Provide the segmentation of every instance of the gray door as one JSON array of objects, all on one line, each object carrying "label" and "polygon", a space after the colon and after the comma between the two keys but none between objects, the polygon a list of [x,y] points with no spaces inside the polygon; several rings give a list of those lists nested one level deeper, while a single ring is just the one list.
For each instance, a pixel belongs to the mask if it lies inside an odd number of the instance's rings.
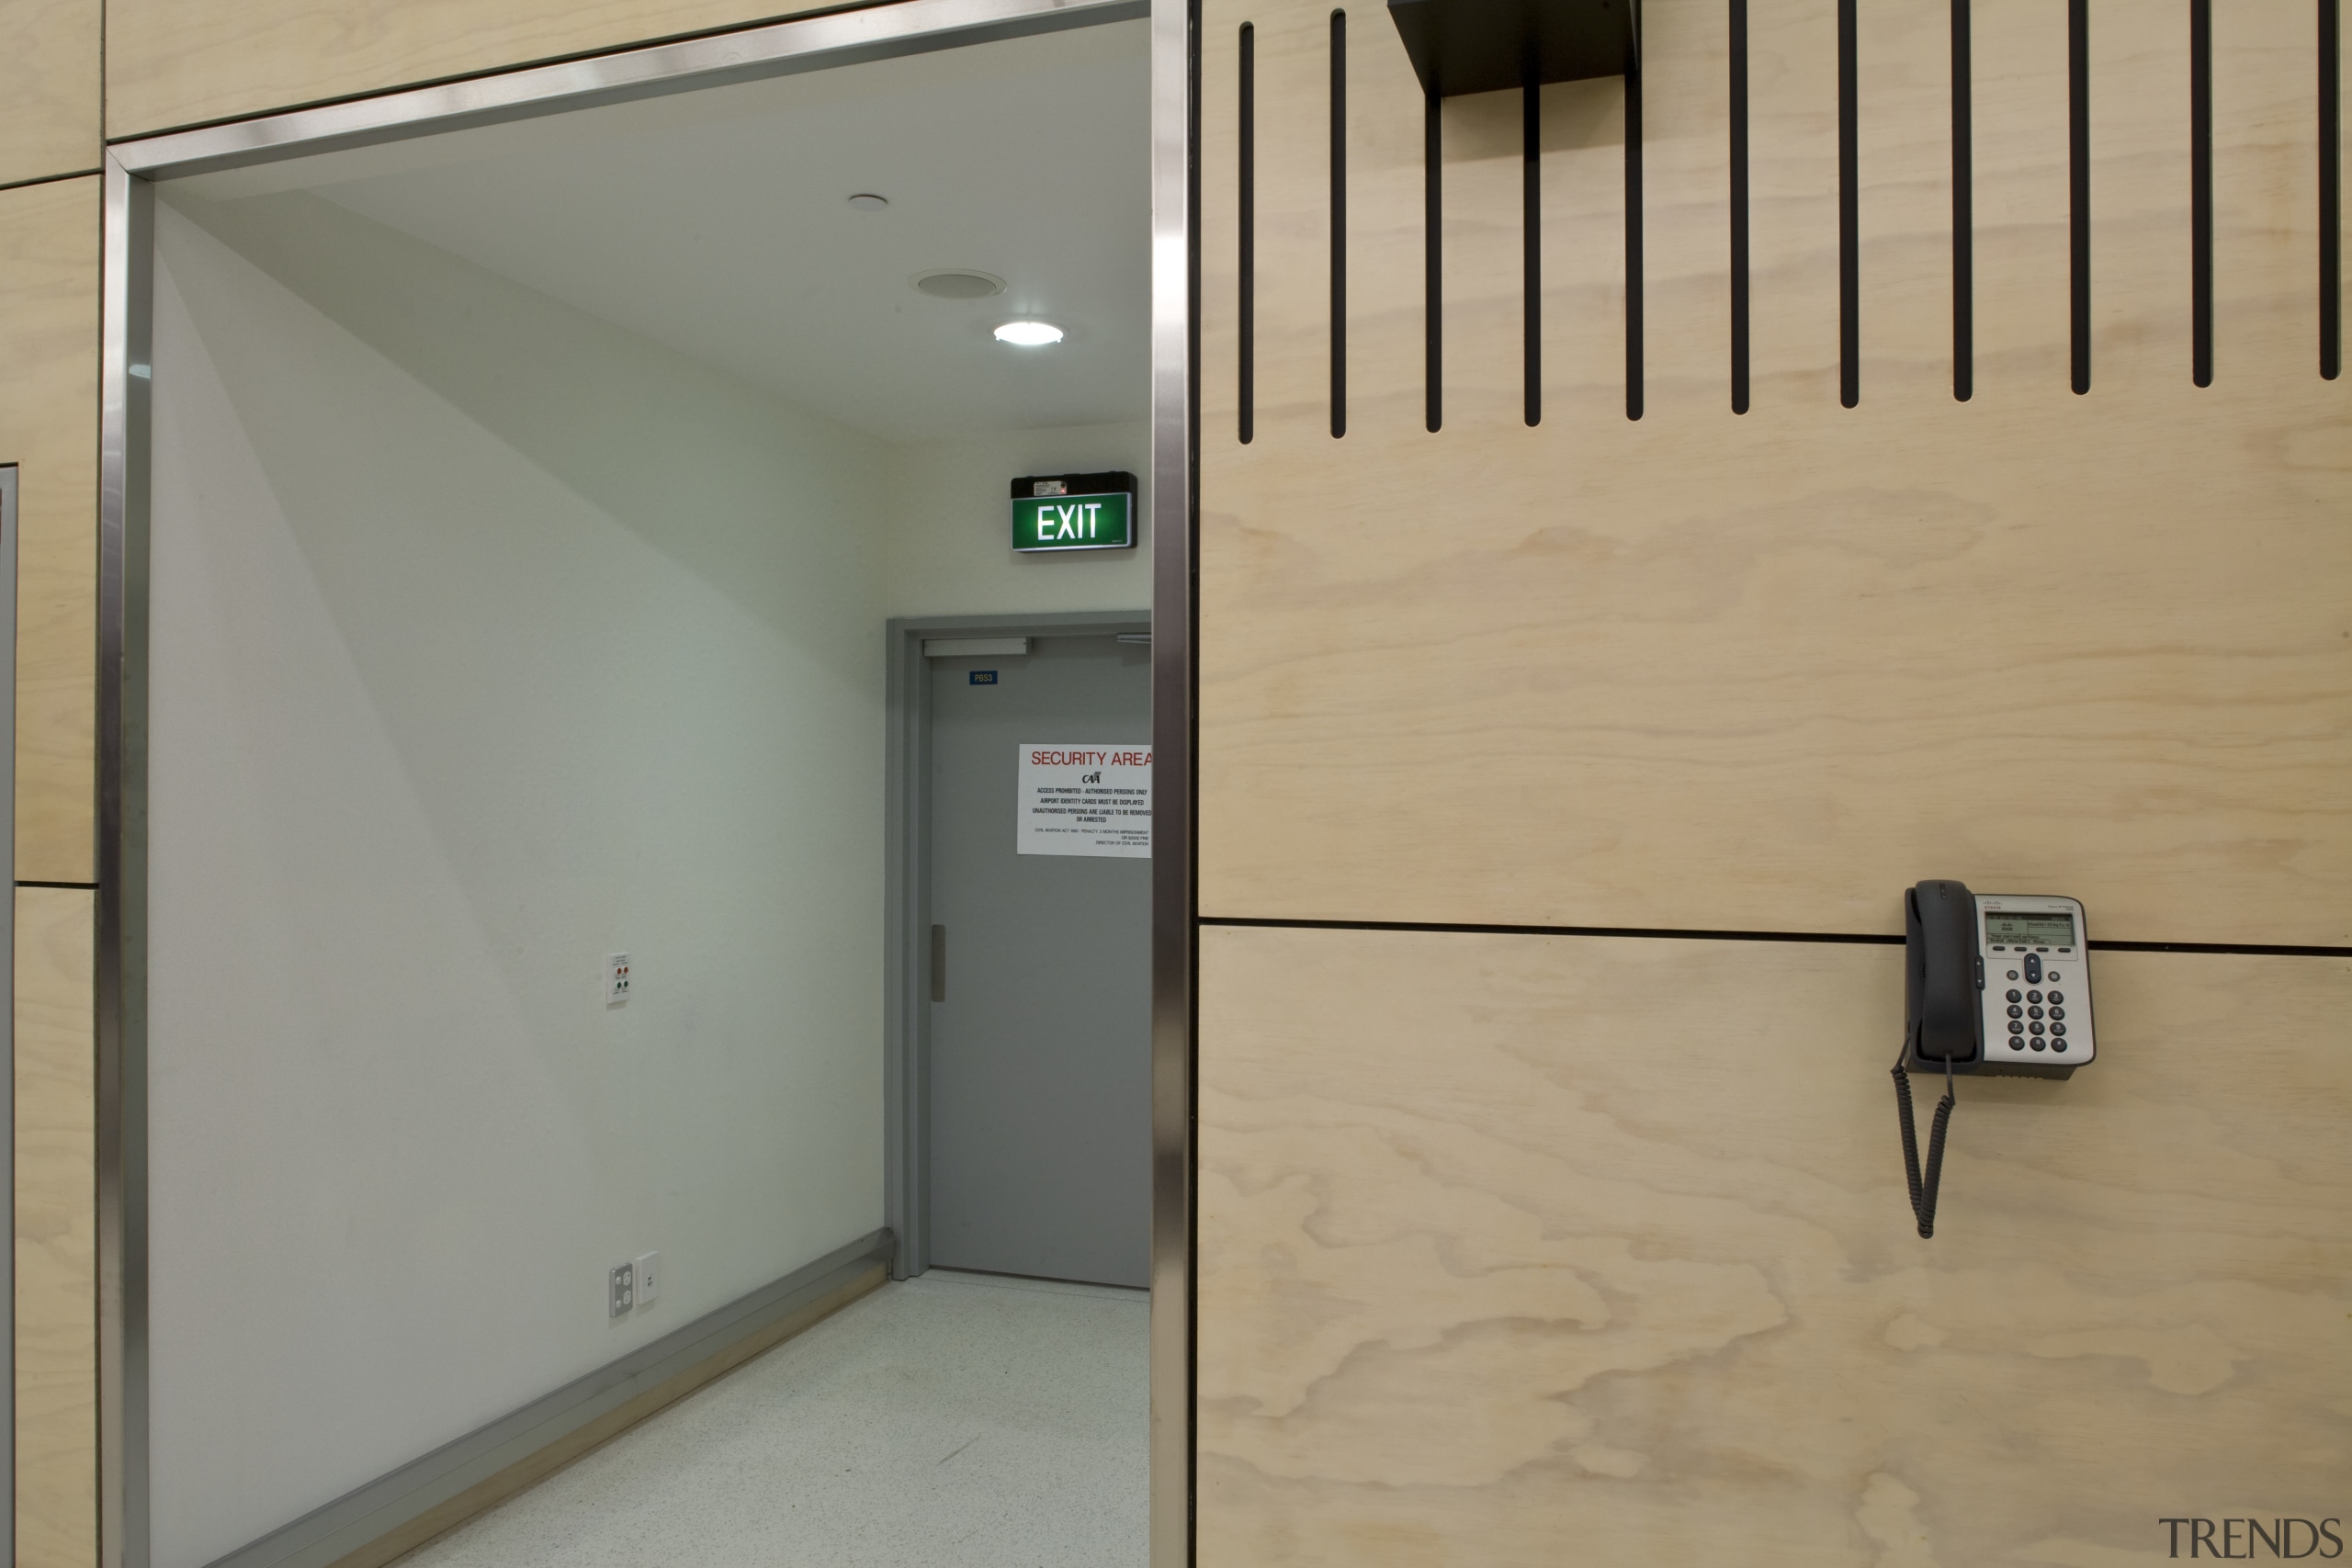
[{"label": "gray door", "polygon": [[[1148,1284],[1149,1206],[1149,860],[1016,853],[1016,786],[1021,745],[1149,744],[1148,647],[1100,637],[1035,638],[1027,656],[931,660],[931,909],[934,956],[944,956],[930,1002],[930,1260],[939,1266],[1139,1287]],[[995,671],[992,682],[973,683],[973,671]]]}]

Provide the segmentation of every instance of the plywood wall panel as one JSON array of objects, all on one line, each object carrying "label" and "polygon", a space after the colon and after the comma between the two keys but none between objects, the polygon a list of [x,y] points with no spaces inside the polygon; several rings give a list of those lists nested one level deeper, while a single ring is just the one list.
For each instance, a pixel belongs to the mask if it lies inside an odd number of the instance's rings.
[{"label": "plywood wall panel", "polygon": [[2340,1349],[2352,1235],[2342,1021],[2352,1005],[2352,961],[2104,953],[2094,959],[2102,1057],[2070,1083],[1963,1082],[1935,1240],[1916,1237],[1904,1193],[1887,1074],[1902,1006],[1897,948],[1210,929],[1202,941],[1199,1343],[1200,1558],[1204,1563],[1743,1562],[1754,1568],[2163,1561],[2165,1514],[2326,1517],[2337,1508],[2352,1370]]},{"label": "plywood wall panel", "polygon": [[1198,185],[1199,221],[1204,237],[1198,260],[1202,307],[1199,312],[1201,370],[1195,392],[1200,409],[1200,440],[1223,446],[1238,441],[1239,242],[1240,67],[1241,50],[1238,22],[1228,17],[1200,31],[1201,161],[1203,168],[1221,171],[1221,177],[1203,179]]},{"label": "plywood wall panel", "polygon": [[1513,431],[1454,436],[1431,453],[1367,450],[1347,465],[1224,464],[1204,497],[1202,902],[1212,915],[1856,931],[1896,929],[1895,890],[1922,875],[1958,875],[1981,887],[2061,887],[2088,900],[2099,932],[2121,939],[2344,943],[2352,909],[2345,581],[2352,577],[2342,420],[2307,405],[2296,420],[2220,422],[2181,403],[2139,410],[2134,468],[2068,488],[2089,433],[1988,406],[1952,441],[1869,402],[1834,431],[1751,415],[1699,449],[1653,418],[1611,446],[1587,429],[1528,464]]},{"label": "plywood wall panel", "polygon": [[16,1561],[31,1568],[93,1568],[96,1562],[96,1421],[94,1010],[94,895],[82,889],[21,888],[15,890],[15,1090]]},{"label": "plywood wall panel", "polygon": [[[1976,399],[1951,398],[1948,37],[1940,6],[1872,22],[1863,58],[1925,109],[1865,96],[1886,148],[1864,160],[1866,382],[1859,409],[1837,407],[1835,12],[1790,0],[1755,0],[1756,411],[1736,418],[1715,398],[1668,399],[1631,423],[1622,404],[1622,215],[1597,211],[1574,146],[1546,151],[1545,422],[1529,432],[1509,399],[1450,400],[1445,428],[1329,440],[1304,420],[1238,446],[1210,420],[1203,449],[1202,903],[1210,914],[1289,918],[1852,931],[1893,930],[1895,887],[1937,874],[1987,886],[2060,886],[2088,900],[2104,936],[2182,941],[2337,944],[2352,939],[2352,628],[2344,615],[2352,536],[2330,522],[2352,507],[2352,399],[2312,377],[2194,389],[2177,355],[2165,375],[2130,360],[2171,307],[2131,278],[2103,293],[2102,370],[2090,398],[2067,391],[2063,142],[2038,150],[2007,130],[1986,134],[1979,166],[2004,235],[1978,294],[1997,331]],[[2064,37],[2006,18],[1977,53],[1979,121],[2046,95],[2064,65],[2028,57]],[[2185,184],[2160,209],[2146,180],[2168,152],[2096,143],[2098,188],[2120,190],[2099,243],[2187,225]],[[1510,321],[1515,196],[1490,181],[1485,227],[1462,215],[1456,245],[1499,248],[1450,300],[1448,320]],[[1321,323],[1282,320],[1261,286],[1261,385],[1304,380]],[[1702,82],[1713,45],[1699,27],[1649,36],[1652,77]],[[1321,193],[1275,190],[1261,122],[1261,206],[1303,222]],[[1358,189],[1417,190],[1418,144],[1391,142],[1403,178],[1360,168]],[[1415,308],[1418,278],[1351,305],[1357,321]],[[2109,76],[2181,65],[2158,48],[2105,63]],[[1230,375],[1210,296],[1208,388]],[[1417,90],[1385,101],[1393,125],[1419,127]],[[1702,177],[1678,186],[1694,231]],[[1204,246],[1226,248],[1212,204]]]},{"label": "plywood wall panel", "polygon": [[[1347,442],[1360,445],[1407,439],[1424,433],[1425,249],[1423,129],[1419,84],[1382,4],[1359,4],[1348,9]],[[1308,203],[1329,203],[1329,178],[1298,193]],[[1261,201],[1283,200],[1279,186],[1261,186]],[[1328,254],[1317,264],[1328,288]],[[1395,113],[1399,102],[1414,105],[1415,113]]]},{"label": "plywood wall panel", "polygon": [[752,0],[111,0],[106,10],[107,131],[114,139],[218,120],[773,19],[810,8]]},{"label": "plywood wall panel", "polygon": [[1692,418],[1726,414],[1729,409],[1730,274],[1729,177],[1729,9],[1723,0],[1655,0],[1642,9],[1646,63],[1643,92],[1645,417]]},{"label": "plywood wall panel", "polygon": [[2068,39],[2066,8],[2039,0],[1971,0],[1973,47],[1974,293],[1975,380],[1978,395],[1995,402],[2038,400],[2057,418],[2072,394]]},{"label": "plywood wall panel", "polygon": [[96,635],[97,383],[100,181],[90,176],[0,192],[0,461],[18,462],[20,529],[17,680],[17,876],[31,881],[87,882],[93,875]]},{"label": "plywood wall panel", "polygon": [[1837,19],[1835,0],[1749,0],[1749,45],[1752,352],[1755,408],[1817,413],[1837,409],[1839,385]]},{"label": "plywood wall panel", "polygon": [[102,17],[101,0],[0,0],[0,39],[6,39],[8,63],[6,91],[0,91],[0,185],[92,171],[98,166],[101,154],[100,46]]},{"label": "plywood wall panel", "polygon": [[[1614,433],[1626,421],[1624,180],[1624,87],[1617,78],[1558,84],[1544,89],[1542,103],[1545,130],[1541,170],[1544,435],[1532,446],[1521,441],[1511,447],[1521,464],[1535,462],[1563,431]],[[1504,429],[1522,417],[1516,399],[1497,417],[1476,417],[1466,408],[1454,428],[1483,431]],[[1523,294],[1514,276],[1509,296],[1515,303]]]},{"label": "plywood wall panel", "polygon": [[2090,65],[2094,357],[2092,398],[2156,388],[2176,390],[2190,378],[2190,128],[2188,5],[2147,5],[2139,0],[2087,0]]},{"label": "plywood wall panel", "polygon": [[[1457,96],[1442,104],[1443,198],[1443,417],[1448,421],[1501,424],[1524,419],[1524,94],[1513,90]],[[1375,120],[1396,121],[1383,97],[1372,105]],[[1401,62],[1402,51],[1382,38],[1380,58]],[[1416,316],[1414,350],[1426,351],[1420,318]],[[1371,13],[1384,29],[1394,34],[1385,17]]]},{"label": "plywood wall panel", "polygon": [[1857,131],[1859,173],[1859,293],[1863,398],[1951,402],[1953,389],[1952,115],[1951,28],[1951,0],[1879,0],[1857,6]]},{"label": "plywood wall panel", "polygon": [[[1257,304],[1255,395],[1258,440],[1306,444],[1329,439],[1330,245],[1329,7],[1297,4],[1264,12],[1238,6],[1204,17],[1204,27],[1231,35],[1240,21],[1254,19],[1257,82],[1256,138],[1257,179],[1255,290]],[[1232,380],[1229,364],[1221,374],[1204,367],[1204,412]],[[1232,254],[1233,234],[1204,221],[1203,246]],[[1238,176],[1230,162],[1220,165],[1228,188]]]},{"label": "plywood wall panel", "polygon": [[2318,119],[2315,6],[2281,5],[2215,6],[2213,17],[2216,377],[2226,374],[2267,388],[2318,376]]}]

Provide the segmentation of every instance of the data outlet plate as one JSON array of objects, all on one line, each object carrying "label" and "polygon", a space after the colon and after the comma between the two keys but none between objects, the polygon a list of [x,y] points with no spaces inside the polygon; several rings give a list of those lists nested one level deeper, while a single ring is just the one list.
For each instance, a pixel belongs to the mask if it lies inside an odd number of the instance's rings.
[{"label": "data outlet plate", "polygon": [[630,956],[627,953],[612,953],[607,956],[605,966],[605,1001],[609,1008],[626,1004],[630,995]]},{"label": "data outlet plate", "polygon": [[660,1276],[660,1253],[656,1250],[639,1255],[635,1260],[635,1298],[638,1308],[651,1306],[658,1298]]}]

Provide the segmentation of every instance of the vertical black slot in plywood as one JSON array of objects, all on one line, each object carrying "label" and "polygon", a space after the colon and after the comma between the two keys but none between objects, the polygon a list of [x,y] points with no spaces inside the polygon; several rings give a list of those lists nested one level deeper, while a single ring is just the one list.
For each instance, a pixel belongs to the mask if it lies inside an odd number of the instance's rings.
[{"label": "vertical black slot in plywood", "polygon": [[1731,407],[1736,415],[1748,412],[1750,378],[1748,113],[1747,0],[1729,0],[1729,189]]},{"label": "vertical black slot in plywood", "polygon": [[1523,419],[1528,427],[1539,424],[1541,417],[1541,383],[1540,86],[1531,68],[1522,85],[1523,372]]},{"label": "vertical black slot in plywood", "polygon": [[1254,130],[1254,25],[1243,22],[1238,29],[1238,434],[1240,444],[1250,444],[1254,434],[1254,228],[1255,206]]},{"label": "vertical black slot in plywood", "polygon": [[1425,328],[1425,426],[1432,434],[1440,430],[1442,419],[1442,100],[1435,92],[1425,93],[1424,122]]},{"label": "vertical black slot in plywood", "polygon": [[1330,435],[1339,439],[1346,434],[1347,215],[1346,164],[1347,81],[1346,65],[1346,12],[1337,8],[1330,15]]},{"label": "vertical black slot in plywood", "polygon": [[2087,394],[2092,383],[2091,295],[2091,209],[2089,120],[2088,0],[2069,0],[2069,119],[2071,385],[2075,394]]},{"label": "vertical black slot in plywood", "polygon": [[2319,212],[2320,368],[2323,378],[2333,380],[2340,376],[2341,321],[2341,41],[2339,0],[2318,0]]},{"label": "vertical black slot in plywood", "polygon": [[1840,390],[1840,404],[1849,409],[1858,406],[1860,390],[1859,201],[1857,33],[1857,0],[1838,0],[1838,56]]},{"label": "vertical black slot in plywood", "polygon": [[1973,395],[1973,54],[1970,0],[1951,0],[1952,266],[1953,397],[1966,402]]},{"label": "vertical black slot in plywood", "polygon": [[1638,61],[1629,64],[1624,76],[1624,188],[1626,417],[1638,421],[1644,412],[1644,267],[1642,80]]},{"label": "vertical black slot in plywood", "polygon": [[2190,0],[2192,288],[2192,379],[2199,388],[2211,386],[2213,377],[2213,252],[2211,18],[2211,0]]}]

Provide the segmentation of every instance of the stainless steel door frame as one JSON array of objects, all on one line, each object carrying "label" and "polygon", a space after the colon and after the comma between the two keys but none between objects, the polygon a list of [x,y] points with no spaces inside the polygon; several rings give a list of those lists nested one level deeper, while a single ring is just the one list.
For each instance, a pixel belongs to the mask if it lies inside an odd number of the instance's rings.
[{"label": "stainless steel door frame", "polygon": [[886,826],[886,1224],[899,1239],[893,1277],[910,1278],[930,1269],[929,1152],[930,1145],[928,949],[931,911],[931,693],[922,645],[929,638],[993,637],[1103,637],[1150,631],[1149,611],[892,618],[888,624],[888,731]]},{"label": "stainless steel door frame", "polygon": [[1201,0],[1154,0],[1151,18],[1152,129],[1152,728],[1154,750],[1152,899],[1152,1236],[1149,1345],[1149,1558],[1152,1568],[1189,1568],[1195,1559],[1196,1121],[1195,1116],[1197,901],[1198,433],[1200,254]]},{"label": "stainless steel door frame", "polygon": [[[145,972],[146,505],[153,183],[161,180],[758,78],[1147,16],[1151,21],[1153,626],[1154,808],[1152,1067],[1151,1563],[1159,1568],[1192,1562],[1193,1440],[1193,797],[1197,292],[1198,0],[899,0],[719,34],[109,144],[104,162],[96,750],[96,1135],[99,1562],[106,1568],[148,1568]],[[905,1199],[903,1128],[894,1126],[890,1179]]]}]

